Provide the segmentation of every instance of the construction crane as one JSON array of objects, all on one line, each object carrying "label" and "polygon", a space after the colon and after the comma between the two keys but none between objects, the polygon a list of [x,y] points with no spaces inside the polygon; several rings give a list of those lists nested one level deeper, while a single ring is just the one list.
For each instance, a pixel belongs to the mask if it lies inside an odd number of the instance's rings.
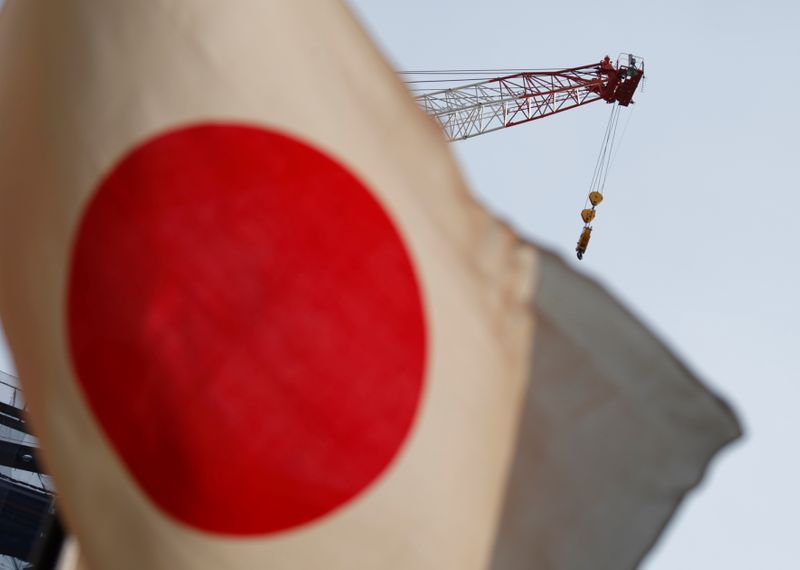
[{"label": "construction crane", "polygon": [[626,107],[633,103],[633,96],[644,76],[644,63],[641,57],[622,53],[614,64],[607,55],[598,63],[565,69],[535,70],[457,70],[401,72],[408,86],[425,112],[439,122],[448,140],[453,142],[537,120],[598,101],[616,104],[611,115],[590,187],[589,197],[581,215],[584,225],[576,250],[578,258],[582,259],[588,245],[597,206],[601,201],[616,136],[619,107]]}]

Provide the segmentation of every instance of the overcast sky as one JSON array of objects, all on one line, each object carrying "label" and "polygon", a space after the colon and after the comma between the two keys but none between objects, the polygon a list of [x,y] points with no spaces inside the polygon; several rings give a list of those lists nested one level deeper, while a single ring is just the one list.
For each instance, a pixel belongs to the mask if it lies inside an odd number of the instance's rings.
[{"label": "overcast sky", "polygon": [[[610,108],[602,103],[453,145],[473,190],[490,208],[512,222],[521,233],[568,256],[579,269],[599,278],[667,341],[702,378],[734,406],[747,432],[745,440],[721,455],[701,489],[686,502],[644,566],[645,570],[791,568],[796,562],[797,513],[800,509],[797,403],[800,398],[800,375],[791,360],[800,343],[797,251],[798,141],[799,115],[795,100],[799,85],[791,58],[799,53],[800,9],[791,1],[755,1],[541,2],[517,0],[406,0],[400,2],[350,1],[398,69],[504,68],[572,67],[629,51],[646,58],[646,89],[620,121],[631,119],[609,179],[586,259],[578,263],[573,250],[582,223],[579,219]],[[0,341],[0,369],[13,369],[5,347]]]}]

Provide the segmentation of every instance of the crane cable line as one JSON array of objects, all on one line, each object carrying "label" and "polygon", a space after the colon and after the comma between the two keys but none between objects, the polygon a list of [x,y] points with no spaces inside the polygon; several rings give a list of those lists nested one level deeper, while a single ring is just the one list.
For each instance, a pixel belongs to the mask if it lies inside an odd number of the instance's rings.
[{"label": "crane cable line", "polygon": [[621,135],[618,143],[614,151],[609,168],[610,169],[614,166],[622,141],[624,138],[630,124],[632,116],[636,109],[634,106],[628,114],[627,118]]},{"label": "crane cable line", "polygon": [[591,223],[596,218],[596,207],[604,200],[604,192],[609,172],[615,160],[619,150],[619,144],[627,131],[632,115],[632,111],[628,116],[621,135],[617,141],[620,111],[620,106],[613,106],[606,128],[598,157],[590,184],[589,193],[585,201],[581,215],[584,225],[576,247],[577,256],[580,261],[587,248],[593,227]]},{"label": "crane cable line", "polygon": [[442,89],[447,89],[449,84],[457,84],[469,82],[476,82],[489,81],[506,76],[513,76],[523,74],[550,74],[564,71],[563,68],[497,68],[495,69],[459,69],[427,70],[409,70],[396,72],[408,87],[410,92],[419,93],[430,91],[438,85]]},{"label": "crane cable line", "polygon": [[535,69],[529,68],[497,68],[495,69],[448,69],[440,70],[405,70],[395,72],[401,75],[441,75],[478,74],[486,74],[495,76],[502,74],[549,72],[559,71],[564,68],[539,68]]},{"label": "crane cable line", "polygon": [[[602,194],[604,189],[610,162],[611,152],[614,146],[614,142],[619,118],[619,106],[613,106],[611,112],[606,128],[598,157],[596,163],[589,189],[590,192],[596,191]],[[588,196],[586,200],[586,206],[589,202]]]}]

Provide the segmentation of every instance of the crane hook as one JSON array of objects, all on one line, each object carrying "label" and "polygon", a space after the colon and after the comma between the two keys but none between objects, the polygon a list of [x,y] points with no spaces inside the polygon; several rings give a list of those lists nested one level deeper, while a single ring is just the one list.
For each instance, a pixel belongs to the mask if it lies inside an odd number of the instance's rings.
[{"label": "crane hook", "polygon": [[592,227],[588,225],[584,227],[577,244],[576,249],[578,259],[582,260],[588,246],[589,241],[591,236]]}]

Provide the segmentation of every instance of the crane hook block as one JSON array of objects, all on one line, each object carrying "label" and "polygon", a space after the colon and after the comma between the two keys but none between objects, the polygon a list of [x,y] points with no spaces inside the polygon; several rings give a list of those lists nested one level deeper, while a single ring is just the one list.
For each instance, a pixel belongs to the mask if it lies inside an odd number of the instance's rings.
[{"label": "crane hook block", "polygon": [[578,259],[581,260],[586,251],[591,236],[592,228],[588,226],[584,227],[577,244],[576,249]]},{"label": "crane hook block", "polygon": [[595,191],[591,191],[589,195],[589,199],[592,206],[596,206],[600,204],[603,200],[603,195],[599,192]]},{"label": "crane hook block", "polygon": [[593,221],[596,215],[596,212],[594,208],[590,209],[583,209],[581,212],[581,217],[584,222],[588,224]]}]

